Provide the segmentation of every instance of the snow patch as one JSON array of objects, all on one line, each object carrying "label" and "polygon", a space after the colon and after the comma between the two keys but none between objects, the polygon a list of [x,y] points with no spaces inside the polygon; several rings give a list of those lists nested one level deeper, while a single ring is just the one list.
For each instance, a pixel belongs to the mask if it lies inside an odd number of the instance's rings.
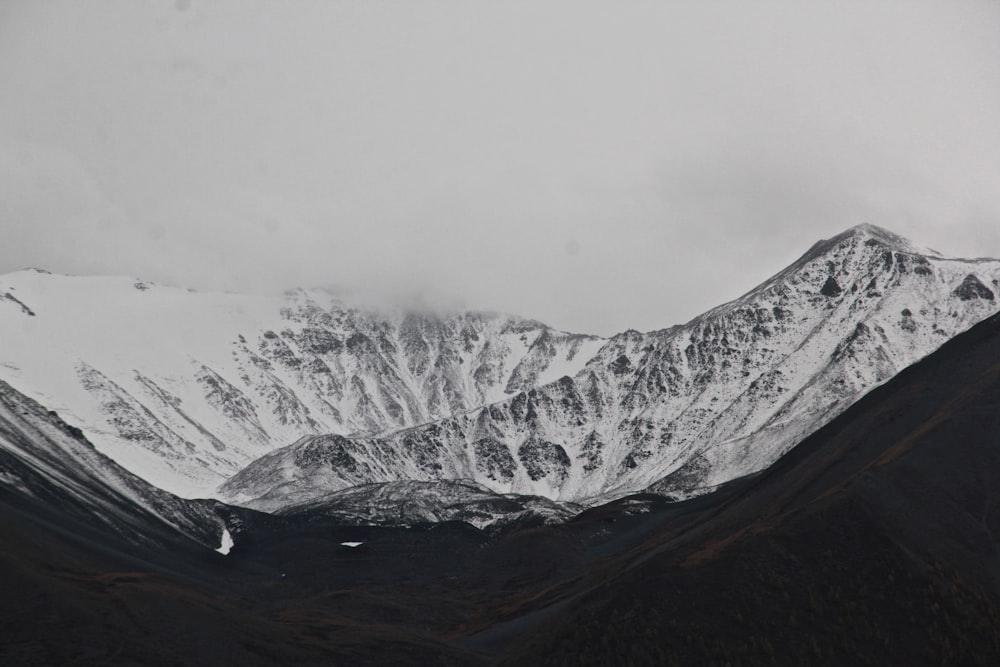
[{"label": "snow patch", "polygon": [[233,539],[228,529],[224,529],[221,538],[221,543],[219,547],[214,550],[223,555],[228,555],[231,549],[234,545]]},{"label": "snow patch", "polygon": [[343,542],[339,545],[351,548],[355,548],[363,544],[363,542]]}]

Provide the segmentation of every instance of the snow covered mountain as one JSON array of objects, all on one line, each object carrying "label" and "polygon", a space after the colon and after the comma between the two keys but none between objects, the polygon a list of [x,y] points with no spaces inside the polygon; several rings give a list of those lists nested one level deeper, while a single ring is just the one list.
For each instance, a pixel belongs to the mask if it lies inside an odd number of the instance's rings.
[{"label": "snow covered mountain", "polygon": [[792,265],[748,293],[681,326],[647,333],[628,331],[610,339],[582,367],[550,383],[518,392],[515,396],[431,423],[374,437],[309,436],[265,456],[231,478],[219,489],[225,499],[250,506],[267,505],[283,495],[299,502],[367,482],[469,478],[497,492],[540,495],[555,499],[588,502],[646,489],[680,498],[701,493],[727,481],[765,468],[804,437],[818,429],[874,387],[997,310],[1000,287],[1000,259],[949,259],[877,227],[863,224],[817,244]]},{"label": "snow covered mountain", "polygon": [[[1000,543],[1000,503],[992,482],[999,477],[1000,319],[997,314],[948,342],[857,402],[757,477],[740,479],[717,492],[677,504],[652,495],[633,496],[583,511],[559,526],[538,525],[537,515],[484,532],[454,520],[405,528],[364,524],[456,519],[468,521],[526,506],[559,510],[559,503],[520,499],[512,505],[476,484],[455,481],[371,483],[284,510],[277,516],[205,501],[183,501],[153,489],[95,452],[74,428],[5,385],[0,390],[0,665],[275,665],[426,664],[430,665],[715,664],[723,655],[743,664],[846,664],[860,662],[912,665],[1000,664],[996,556]],[[223,558],[176,520],[184,514],[200,525],[199,509],[210,509],[208,528],[231,527],[236,546]],[[150,494],[169,502],[158,510],[146,500]]]},{"label": "snow covered mountain", "polygon": [[496,401],[580,369],[605,341],[600,338],[559,332],[534,321],[489,313],[469,312],[442,316],[400,309],[375,310],[358,307],[326,290],[296,290],[274,297],[194,292],[126,278],[61,276],[30,269],[0,277],[0,377],[79,427],[101,451],[157,486],[185,497],[210,496],[221,482],[257,458],[310,434],[371,434],[432,421]]},{"label": "snow covered mountain", "polygon": [[[557,331],[537,322],[486,312],[440,314],[359,306],[328,290],[297,290],[273,297],[193,292],[125,278],[71,277],[30,270],[0,276],[0,378],[55,411],[115,461],[144,479],[181,497],[211,496],[265,510],[309,502],[352,487],[400,481],[464,480],[491,492],[587,503],[645,489],[681,498],[765,467],[875,386],[999,308],[1000,260],[946,258],[877,227],[862,225],[816,245],[794,264],[748,293],[683,325],[646,333],[628,331],[608,339]],[[456,490],[446,486],[426,494],[447,498]],[[387,486],[378,498],[398,495],[399,486]]]}]

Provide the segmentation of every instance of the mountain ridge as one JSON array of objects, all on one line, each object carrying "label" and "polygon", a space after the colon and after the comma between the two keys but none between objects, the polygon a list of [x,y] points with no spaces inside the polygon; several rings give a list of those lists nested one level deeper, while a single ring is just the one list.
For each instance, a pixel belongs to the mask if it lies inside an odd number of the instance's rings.
[{"label": "mountain ridge", "polygon": [[470,479],[496,493],[546,497],[560,501],[597,502],[646,489],[682,499],[763,467],[869,390],[994,310],[1000,286],[1000,260],[947,258],[877,226],[862,224],[813,245],[798,260],[740,296],[682,324],[643,333],[631,329],[608,338],[558,331],[533,320],[484,312],[379,311],[348,304],[329,290],[291,290],[274,297],[193,292],[130,278],[71,278],[35,271],[0,276],[0,377],[65,416],[112,458],[157,485],[185,496],[210,496],[263,508],[264,497],[300,502],[357,485],[405,480]]},{"label": "mountain ridge", "polygon": [[[430,420],[495,399],[582,363],[603,338],[557,331],[532,320],[484,312],[457,313],[440,316],[410,310],[385,314],[344,304],[325,291],[292,290],[274,297],[191,292],[127,278],[70,278],[36,271],[0,276],[0,292],[18,300],[0,299],[0,335],[6,343],[0,354],[0,376],[77,424],[107,453],[160,486],[184,495],[210,495],[217,484],[255,458],[308,433],[368,433]],[[21,309],[32,308],[30,318]]]},{"label": "mountain ridge", "polygon": [[[498,492],[528,493],[577,502],[597,502],[643,489],[682,498],[763,468],[873,387],[995,310],[1000,261],[955,259],[917,253],[917,246],[881,228],[863,224],[814,245],[797,261],[739,297],[683,324],[647,333],[628,331],[610,338],[576,375],[525,391],[513,397],[429,424],[362,439],[327,443],[340,465],[298,465],[293,461],[302,447],[320,447],[320,441],[303,442],[276,451],[268,466],[252,464],[220,487],[224,499],[252,505],[262,491],[279,486],[298,498],[375,479],[473,477]],[[396,470],[384,468],[385,461],[417,461]],[[980,286],[970,291],[962,287],[971,280]],[[352,466],[363,473],[352,477]]]}]

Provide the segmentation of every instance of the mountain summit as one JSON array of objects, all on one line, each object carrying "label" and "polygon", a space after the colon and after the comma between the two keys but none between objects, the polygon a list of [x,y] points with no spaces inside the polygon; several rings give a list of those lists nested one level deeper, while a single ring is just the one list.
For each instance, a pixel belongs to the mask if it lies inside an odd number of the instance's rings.
[{"label": "mountain summit", "polygon": [[910,240],[884,228],[868,223],[863,223],[850,228],[830,239],[818,242],[817,246],[828,248],[836,245],[848,238],[857,238],[872,244],[879,244],[892,251],[912,254],[941,257],[941,254],[934,250],[917,245]]},{"label": "mountain summit", "polygon": [[677,498],[703,493],[722,483],[762,469],[870,390],[995,310],[1000,261],[948,259],[878,227],[861,225],[813,246],[798,261],[744,295],[677,327],[646,333],[628,331],[611,338],[581,369],[549,384],[525,390],[505,400],[435,422],[379,436],[358,438],[310,437],[271,454],[238,473],[220,489],[224,498],[264,509],[280,506],[282,497],[302,503],[325,492],[373,480],[471,478],[499,492],[532,494],[577,502],[594,502],[645,489]]}]

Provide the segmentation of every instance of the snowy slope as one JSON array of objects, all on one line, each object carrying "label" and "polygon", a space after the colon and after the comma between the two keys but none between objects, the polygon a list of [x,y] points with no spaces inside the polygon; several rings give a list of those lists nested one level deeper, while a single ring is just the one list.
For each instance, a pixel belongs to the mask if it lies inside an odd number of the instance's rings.
[{"label": "snowy slope", "polygon": [[520,493],[581,502],[610,498],[647,488],[679,498],[703,492],[721,483],[766,467],[794,444],[833,418],[867,391],[998,309],[1000,259],[948,259],[877,227],[862,225],[814,246],[800,260],[750,292],[683,325],[646,334],[630,331],[611,338],[582,369],[541,387],[526,389],[511,398],[439,421],[377,437],[306,437],[255,462],[221,486],[222,497],[254,507],[284,495],[299,501],[366,482],[470,478],[499,493]]},{"label": "snowy slope", "polygon": [[97,447],[128,469],[160,487],[186,497],[211,495],[218,484],[257,458],[311,433],[370,434],[428,422],[499,400],[582,367],[605,341],[598,338],[555,331],[535,321],[488,313],[437,315],[394,309],[382,312],[358,307],[326,290],[297,290],[273,297],[194,292],[121,277],[73,277],[28,270],[0,276],[0,378],[77,424]]}]

